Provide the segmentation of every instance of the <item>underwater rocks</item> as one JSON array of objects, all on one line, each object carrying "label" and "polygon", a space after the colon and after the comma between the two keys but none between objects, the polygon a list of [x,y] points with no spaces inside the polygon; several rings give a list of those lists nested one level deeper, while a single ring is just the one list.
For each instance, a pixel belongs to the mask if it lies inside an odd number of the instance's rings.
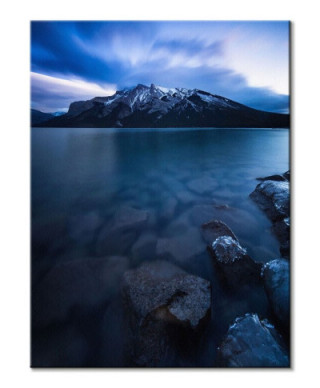
[{"label": "underwater rocks", "polygon": [[[210,282],[197,276],[191,275],[171,263],[164,261],[154,261],[143,265],[135,270],[130,270],[125,273],[122,287],[125,306],[129,314],[132,334],[132,342],[130,346],[132,350],[131,358],[135,364],[143,366],[158,366],[166,364],[166,358],[171,352],[175,337],[184,333],[188,336],[198,332],[210,315],[211,297]],[[172,338],[169,330],[176,331]]]},{"label": "underwater rocks", "polygon": [[262,276],[267,296],[275,316],[280,323],[283,327],[288,328],[290,323],[290,273],[289,262],[284,259],[276,259],[265,264],[262,270]]},{"label": "underwater rocks", "polygon": [[262,265],[262,264],[254,261],[247,253],[246,249],[241,246],[237,239],[235,239],[228,235],[224,235],[215,239],[212,244],[208,249],[215,262],[216,265],[223,277],[228,287],[232,288],[254,281],[259,281],[259,277]]},{"label": "underwater rocks", "polygon": [[[255,201],[262,211],[263,210],[273,223],[273,230],[280,243],[280,251],[283,257],[289,258],[290,241],[290,194],[289,189],[290,171],[288,171],[281,176],[276,175],[258,179],[263,179],[263,182],[257,185],[254,191],[250,194],[250,198]],[[281,181],[279,177],[284,178]]]},{"label": "underwater rocks", "polygon": [[237,318],[234,323],[230,326],[226,336],[218,350],[218,358],[220,366],[227,367],[289,367],[289,357],[282,343],[281,338],[277,333],[274,327],[266,320],[260,320],[256,314],[247,314],[243,317]]},{"label": "underwater rocks", "polygon": [[32,313],[32,322],[34,327],[45,327],[51,324],[64,321],[68,318],[71,313],[75,316],[79,316],[89,313],[94,310],[102,304],[110,301],[115,292],[119,286],[123,274],[128,268],[129,263],[127,258],[122,256],[113,256],[105,258],[90,258],[75,260],[61,264],[58,264],[49,271],[38,285],[33,288]]},{"label": "underwater rocks", "polygon": [[106,255],[111,255],[118,254],[123,255],[135,241],[138,233],[147,223],[150,214],[146,211],[127,206],[122,206],[115,214],[111,223],[102,228],[97,239],[96,248],[96,252],[99,256]]}]

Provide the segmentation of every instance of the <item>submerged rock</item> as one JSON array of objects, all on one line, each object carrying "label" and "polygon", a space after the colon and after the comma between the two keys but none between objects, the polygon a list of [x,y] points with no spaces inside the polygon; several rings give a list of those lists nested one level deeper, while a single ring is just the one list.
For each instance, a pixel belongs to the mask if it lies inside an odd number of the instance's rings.
[{"label": "submerged rock", "polygon": [[226,336],[222,343],[218,349],[218,356],[219,364],[224,367],[289,367],[289,357],[281,342],[281,338],[277,333],[272,325],[266,320],[261,321],[256,314],[247,314],[243,317],[237,318],[234,323],[230,326]]},{"label": "submerged rock", "polygon": [[127,271],[124,276],[122,290],[123,288],[124,301],[130,318],[132,335],[132,352],[131,356],[137,365],[152,366],[164,365],[168,354],[174,345],[174,339],[170,337],[170,328],[176,328],[180,334],[185,332],[190,334],[199,330],[210,314],[211,297],[210,284],[207,280],[189,274],[171,263],[164,261],[154,261],[154,262],[143,264],[139,269]]},{"label": "submerged rock", "polygon": [[104,227],[99,234],[96,245],[96,251],[99,256],[104,255],[125,254],[129,248],[135,241],[138,233],[146,224],[150,214],[146,211],[126,206],[119,209],[115,214],[112,222]]},{"label": "submerged rock", "polygon": [[262,276],[266,293],[272,309],[276,317],[282,326],[288,329],[290,322],[290,273],[289,262],[284,259],[276,259],[269,262],[263,267],[262,272]]},{"label": "submerged rock", "polygon": [[162,238],[158,239],[156,247],[156,256],[160,258],[166,258],[174,261],[180,263],[184,263],[189,260],[206,251],[202,241],[198,228],[189,228],[186,232],[180,235],[170,238]]},{"label": "submerged rock", "polygon": [[262,265],[263,264],[255,262],[248,254],[246,250],[241,246],[239,242],[230,236],[220,236],[213,242],[211,247],[209,247],[209,251],[215,261],[215,263],[222,274],[228,286],[233,288],[233,287],[244,284],[250,281],[258,281]]},{"label": "submerged rock", "polygon": [[100,305],[109,301],[119,287],[119,283],[123,274],[128,268],[128,258],[120,256],[114,256],[105,258],[90,258],[75,260],[57,265],[50,270],[39,284],[33,288],[32,295],[32,324],[36,327],[43,327],[60,322],[65,321],[71,313],[75,316],[89,313],[94,310]]},{"label": "submerged rock", "polygon": [[211,193],[216,189],[218,185],[216,180],[210,177],[200,177],[202,178],[195,179],[187,183],[187,187],[192,191],[198,194]]},{"label": "submerged rock", "polygon": [[232,231],[226,224],[219,220],[213,220],[203,224],[201,228],[201,233],[203,238],[208,244],[212,244],[212,242],[216,240],[218,237],[223,236],[229,236],[233,238],[235,240],[237,240],[237,238]]}]

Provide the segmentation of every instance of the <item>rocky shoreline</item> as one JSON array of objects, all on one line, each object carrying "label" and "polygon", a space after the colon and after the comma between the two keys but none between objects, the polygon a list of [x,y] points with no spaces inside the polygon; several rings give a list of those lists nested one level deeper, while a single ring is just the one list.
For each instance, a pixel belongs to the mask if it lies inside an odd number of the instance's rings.
[{"label": "rocky shoreline", "polygon": [[[201,228],[194,227],[188,236],[181,241],[168,238],[157,239],[151,234],[137,235],[152,220],[148,211],[130,207],[119,209],[110,223],[102,227],[98,217],[91,215],[89,220],[84,220],[88,228],[79,229],[85,239],[89,237],[88,227],[96,228],[96,257],[85,260],[75,260],[57,265],[48,272],[36,286],[33,302],[33,327],[43,330],[51,324],[60,325],[75,310],[81,319],[100,312],[116,298],[121,301],[124,316],[123,320],[126,332],[125,350],[126,366],[165,367],[176,365],[180,354],[194,351],[204,340],[210,318],[216,313],[211,281],[184,269],[183,260],[194,260],[203,252],[198,249],[198,240],[202,240],[202,245],[208,252],[219,276],[217,280],[226,293],[234,295],[254,283],[259,289],[264,289],[271,319],[259,316],[256,311],[250,311],[232,321],[222,341],[216,348],[216,360],[212,360],[212,366],[229,367],[289,367],[290,334],[290,212],[289,187],[290,175],[289,171],[283,174],[262,178],[250,197],[271,220],[273,233],[279,239],[281,258],[271,257],[266,264],[255,261],[227,224],[218,219],[207,219],[207,209],[199,207],[190,215],[197,221],[201,220]],[[130,265],[127,255],[130,246],[135,266]],[[229,211],[228,205],[215,205],[224,211]],[[148,257],[149,247],[154,249],[155,257]],[[107,270],[111,265],[114,269],[112,278]],[[109,327],[104,327],[102,331],[107,332]]]}]

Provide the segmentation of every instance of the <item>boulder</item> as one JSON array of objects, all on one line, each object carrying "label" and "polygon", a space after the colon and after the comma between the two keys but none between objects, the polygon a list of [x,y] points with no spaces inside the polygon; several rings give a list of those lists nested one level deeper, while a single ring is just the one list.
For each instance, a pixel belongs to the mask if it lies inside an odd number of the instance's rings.
[{"label": "boulder", "polygon": [[254,261],[247,253],[246,249],[241,246],[239,242],[230,236],[227,235],[218,237],[212,244],[209,250],[213,258],[218,269],[222,275],[228,287],[233,288],[251,281],[258,281],[262,265],[262,264]]},{"label": "boulder", "polygon": [[249,195],[267,215],[272,221],[280,220],[289,216],[290,207],[289,194],[289,182],[285,181],[273,181],[267,180],[257,185],[256,189]]},{"label": "boulder", "polygon": [[266,293],[272,309],[275,316],[279,322],[283,327],[288,328],[290,323],[290,273],[289,262],[284,259],[276,259],[271,261],[264,265],[262,269],[262,276]]},{"label": "boulder", "polygon": [[191,275],[174,265],[165,261],[156,261],[143,264],[139,269],[127,271],[124,275],[122,288],[124,300],[131,328],[131,345],[133,362],[138,365],[151,366],[165,365],[166,356],[174,344],[174,340],[170,336],[170,329],[176,328],[180,333],[194,333],[199,331],[209,316],[210,312],[211,299],[210,282],[199,277]]},{"label": "boulder", "polygon": [[79,315],[86,314],[96,310],[99,306],[109,301],[119,288],[119,283],[124,273],[128,268],[128,258],[119,256],[115,256],[104,258],[89,258],[70,261],[62,264],[58,264],[49,271],[38,285],[33,287],[32,294],[32,323],[34,327],[43,327],[60,322],[66,321],[70,314]]},{"label": "boulder", "polygon": [[290,191],[289,193],[290,186],[289,182],[290,178],[290,170],[280,176],[283,176],[283,181],[269,179],[274,178],[274,176],[264,178],[263,182],[257,185],[256,189],[249,195],[265,213],[270,218],[273,223],[273,231],[280,243],[280,252],[283,257],[289,258],[290,252]]},{"label": "boulder", "polygon": [[280,175],[281,174],[277,174],[275,175],[268,176],[266,177],[262,177],[256,178],[257,180],[262,181],[270,180],[273,181],[286,181],[288,180],[285,175],[286,174]]},{"label": "boulder", "polygon": [[237,241],[237,238],[232,231],[226,224],[219,220],[213,220],[203,224],[201,228],[201,233],[203,238],[206,243],[210,244],[218,238],[218,237],[223,236],[229,236],[233,238],[233,239]]},{"label": "boulder", "polygon": [[247,314],[243,317],[237,318],[234,323],[230,326],[226,336],[222,343],[218,349],[218,362],[220,366],[227,367],[289,367],[289,358],[287,352],[283,346],[281,338],[272,325],[266,320],[260,320],[256,314]]}]

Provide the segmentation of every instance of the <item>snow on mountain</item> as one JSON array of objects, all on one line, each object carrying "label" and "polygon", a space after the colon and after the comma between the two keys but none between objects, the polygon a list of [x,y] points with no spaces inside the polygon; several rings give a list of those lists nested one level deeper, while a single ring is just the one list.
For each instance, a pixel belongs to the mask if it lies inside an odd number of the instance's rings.
[{"label": "snow on mountain", "polygon": [[168,88],[152,84],[148,86],[140,84],[132,88],[118,91],[113,95],[106,97],[98,97],[85,101],[78,101],[71,104],[68,111],[65,115],[52,119],[47,123],[53,126],[87,126],[110,127],[118,126],[123,127],[200,127],[225,126],[253,127],[288,126],[288,115],[279,115],[255,110],[221,96],[197,89],[175,88]]}]

